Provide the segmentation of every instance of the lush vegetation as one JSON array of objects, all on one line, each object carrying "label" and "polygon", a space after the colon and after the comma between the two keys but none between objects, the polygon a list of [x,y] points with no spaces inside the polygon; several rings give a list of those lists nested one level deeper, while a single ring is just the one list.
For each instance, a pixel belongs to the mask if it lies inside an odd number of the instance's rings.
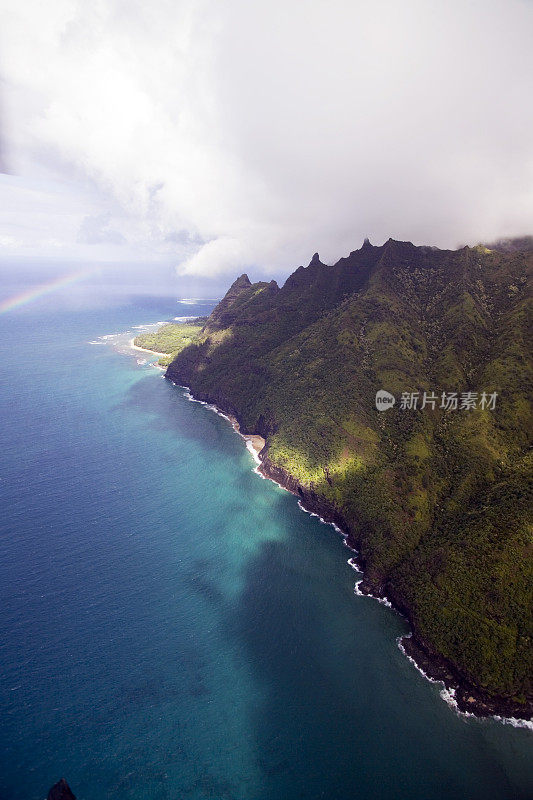
[{"label": "lush vegetation", "polygon": [[160,358],[158,362],[161,366],[166,366],[186,347],[194,342],[198,337],[206,321],[206,317],[199,317],[183,323],[170,323],[162,325],[157,331],[142,334],[134,338],[135,346],[160,353],[169,354]]},{"label": "lush vegetation", "polygon": [[[212,314],[198,338],[172,361],[168,374],[237,416],[245,430],[266,436],[268,458],[339,509],[358,542],[369,586],[385,591],[408,610],[416,632],[428,648],[447,657],[463,675],[490,696],[511,698],[520,703],[531,697],[532,591],[531,486],[531,364],[529,348],[531,249],[477,247],[448,252],[390,240],[380,248],[367,243],[333,266],[325,266],[316,255],[307,268],[299,267],[280,289],[275,282],[251,284],[245,275],[239,278]],[[496,408],[447,411],[439,407],[441,392],[497,392]],[[433,392],[439,397],[435,409],[401,410],[398,402],[401,392]],[[375,410],[375,391],[383,388],[397,396],[396,407],[385,412]]]}]

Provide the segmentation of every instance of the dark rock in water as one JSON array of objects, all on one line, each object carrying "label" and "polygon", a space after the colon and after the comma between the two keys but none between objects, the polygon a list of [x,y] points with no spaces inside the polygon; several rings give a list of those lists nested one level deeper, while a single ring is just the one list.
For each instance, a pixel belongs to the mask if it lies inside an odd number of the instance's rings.
[{"label": "dark rock in water", "polygon": [[67,782],[64,778],[61,778],[50,790],[47,797],[47,800],[76,800],[75,796],[71,790]]}]

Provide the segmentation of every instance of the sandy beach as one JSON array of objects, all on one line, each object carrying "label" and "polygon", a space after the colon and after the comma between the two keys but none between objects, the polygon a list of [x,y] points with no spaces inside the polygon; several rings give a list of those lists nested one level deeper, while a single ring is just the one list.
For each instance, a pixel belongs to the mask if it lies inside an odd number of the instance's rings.
[{"label": "sandy beach", "polygon": [[266,442],[264,438],[257,434],[253,434],[249,435],[241,433],[239,424],[236,418],[231,415],[226,415],[229,419],[234,429],[246,442],[250,444],[257,457],[261,451],[265,446]]},{"label": "sandy beach", "polygon": [[136,350],[143,353],[150,353],[156,355],[160,357],[165,357],[169,355],[168,353],[164,353],[151,350],[144,348],[139,347],[134,344],[135,337],[130,340],[129,345],[132,349]]},{"label": "sandy beach", "polygon": [[249,442],[252,446],[255,452],[259,454],[264,447],[266,443],[264,438],[259,435],[244,435],[245,440]]}]

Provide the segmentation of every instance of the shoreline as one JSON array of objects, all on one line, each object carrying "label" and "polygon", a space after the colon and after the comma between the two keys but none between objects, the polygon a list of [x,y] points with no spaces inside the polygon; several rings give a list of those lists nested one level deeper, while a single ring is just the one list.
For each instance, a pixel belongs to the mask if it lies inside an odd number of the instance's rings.
[{"label": "shoreline", "polygon": [[240,425],[236,417],[228,416],[236,433],[245,440],[247,448],[252,454],[257,463],[261,464],[260,454],[266,445],[266,440],[258,434],[243,434],[240,430]]},{"label": "shoreline", "polygon": [[342,536],[345,544],[355,555],[348,560],[348,564],[363,576],[355,583],[354,594],[369,597],[399,613],[408,623],[410,632],[396,641],[399,649],[425,679],[442,685],[441,697],[458,715],[481,719],[492,718],[501,723],[533,731],[533,723],[529,706],[526,711],[509,699],[484,696],[477,688],[461,676],[453,665],[442,656],[431,651],[417,635],[408,610],[385,591],[374,593],[366,579],[364,564],[360,563],[356,540],[340,510],[312,491],[300,485],[298,481],[283,468],[271,463],[266,451],[267,440],[258,434],[242,434],[236,414],[223,412],[214,402],[195,397],[189,386],[181,384],[168,377],[172,384],[185,390],[187,399],[204,405],[229,421],[236,433],[246,441],[247,448],[252,454],[257,465],[255,470],[261,477],[272,481],[282,488],[298,497],[298,506],[305,512],[318,517],[323,523],[332,525]]},{"label": "shoreline", "polygon": [[140,352],[153,354],[159,357],[167,357],[170,355],[167,353],[163,353],[148,349],[137,346],[134,343],[136,337],[133,337],[129,342],[129,346],[132,349]]},{"label": "shoreline", "polygon": [[237,419],[234,415],[225,413],[214,404],[196,398],[191,394],[190,387],[183,385],[179,385],[170,379],[174,386],[185,389],[185,395],[189,401],[198,403],[207,407],[225,419],[230,422],[235,432],[246,442],[246,446],[259,466],[261,462],[259,455],[267,443],[264,438],[257,434],[243,434],[240,429],[240,425]]}]

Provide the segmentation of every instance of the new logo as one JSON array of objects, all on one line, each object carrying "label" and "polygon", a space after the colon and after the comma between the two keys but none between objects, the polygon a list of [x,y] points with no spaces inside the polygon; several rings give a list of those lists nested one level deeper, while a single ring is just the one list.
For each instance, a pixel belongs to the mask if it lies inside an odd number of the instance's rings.
[{"label": "new logo", "polygon": [[376,408],[380,411],[384,411],[389,409],[393,407],[395,403],[395,397],[390,393],[384,390],[380,390],[376,393],[375,402]]}]

